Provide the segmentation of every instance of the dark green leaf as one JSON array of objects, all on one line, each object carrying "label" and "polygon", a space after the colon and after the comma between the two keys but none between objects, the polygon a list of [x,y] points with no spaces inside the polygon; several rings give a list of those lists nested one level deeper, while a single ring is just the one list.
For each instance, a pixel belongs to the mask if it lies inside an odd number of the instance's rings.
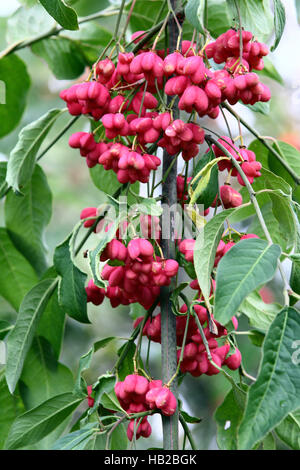
[{"label": "dark green leaf", "polygon": [[253,290],[271,280],[275,273],[279,256],[281,252],[279,245],[270,245],[264,240],[252,238],[240,241],[237,243],[223,256],[218,265],[216,277],[216,287],[215,296],[214,315],[216,319],[223,324],[229,322],[232,316],[238,309],[242,302]]},{"label": "dark green leaf", "polygon": [[111,435],[110,442],[110,450],[127,450],[128,440],[126,432],[126,429],[123,423],[120,424],[120,425],[116,427],[116,428]]},{"label": "dark green leaf", "polygon": [[51,398],[40,405],[21,415],[15,420],[10,430],[10,432],[6,442],[6,449],[18,449],[37,442],[50,433],[70,415],[80,403],[82,399],[77,398],[71,393],[64,393]]},{"label": "dark green leaf", "polygon": [[49,279],[40,282],[29,291],[22,302],[14,329],[13,329],[8,338],[7,343],[7,355],[6,378],[11,393],[13,393],[16,385],[21,374],[26,355],[30,347],[40,318],[57,284],[57,280]]},{"label": "dark green leaf", "polygon": [[61,348],[64,331],[65,323],[65,314],[64,310],[60,306],[58,300],[58,285],[50,299],[39,323],[38,327],[37,334],[48,340],[52,347],[57,360],[59,356]]},{"label": "dark green leaf", "polygon": [[48,341],[41,337],[35,337],[26,358],[20,380],[20,390],[23,401],[27,409],[30,409],[37,406],[50,398],[59,394],[72,391],[74,384],[73,376],[70,370],[64,365],[58,362],[55,356],[53,349]]},{"label": "dark green leaf", "polygon": [[[28,92],[30,84],[30,79],[25,65],[19,57],[13,54],[11,54],[0,59],[0,83],[1,87],[0,92],[0,120],[1,124],[0,131],[0,138],[8,134],[17,126],[20,121],[24,111]],[[2,90],[4,94],[2,96]]]},{"label": "dark green leaf", "polygon": [[64,29],[71,30],[76,30],[79,28],[78,24],[77,15],[75,11],[64,2],[64,0],[40,0],[40,2],[46,10]]},{"label": "dark green leaf", "polygon": [[7,168],[7,176],[6,178],[8,185],[12,187],[15,192],[22,192],[22,188],[31,178],[34,169],[37,153],[48,132],[57,118],[62,112],[60,109],[53,109],[48,112],[37,120],[31,123],[22,129],[17,143],[10,155]]},{"label": "dark green leaf", "polygon": [[17,415],[17,407],[16,398],[11,395],[8,389],[5,379],[5,375],[1,371],[0,376],[0,405],[1,409],[0,418],[0,449],[3,449],[4,444],[8,435],[10,428]]},{"label": "dark green leaf", "polygon": [[200,423],[202,420],[202,418],[195,417],[190,415],[186,412],[182,410],[180,410],[180,413],[185,421],[185,422],[193,424]]},{"label": "dark green leaf", "polygon": [[[124,380],[126,376],[132,374],[134,370],[133,362],[133,358],[135,353],[136,347],[134,343],[135,342],[130,341],[130,342],[127,353],[123,361],[119,367],[118,370],[118,377],[120,381]],[[128,343],[126,343],[119,349],[118,354],[120,356],[124,348],[126,348]]]},{"label": "dark green leaf", "polygon": [[214,417],[217,423],[217,441],[218,445],[221,450],[237,450],[237,435],[238,427],[242,419],[243,413],[243,408],[239,402],[237,401],[233,390],[231,390],[227,395],[224,400],[222,404],[217,409]]},{"label": "dark green leaf", "polygon": [[0,295],[6,299],[11,304],[15,310],[18,310],[21,302],[25,294],[35,285],[38,280],[36,275],[32,267],[29,263],[17,250],[13,244],[5,228],[0,228],[0,263],[1,267],[0,274]]},{"label": "dark green leaf", "polygon": [[56,270],[61,277],[59,284],[59,303],[66,313],[73,318],[83,323],[90,323],[87,314],[87,298],[85,288],[86,274],[79,270],[72,262],[69,246],[70,235],[65,241],[56,248],[54,255],[54,262]]},{"label": "dark green leaf", "polygon": [[246,410],[238,434],[239,449],[251,449],[256,443],[262,439],[290,413],[300,408],[300,374],[299,363],[293,356],[293,345],[294,341],[299,339],[300,333],[299,312],[290,307],[286,307],[278,314],[269,329],[264,342],[263,352],[263,356],[257,380],[250,388]]},{"label": "dark green leaf", "polygon": [[46,268],[46,257],[45,259],[46,249],[44,239],[44,231],[51,218],[52,200],[51,192],[45,175],[42,169],[37,165],[30,181],[23,187],[24,197],[19,196],[10,191],[7,196],[5,202],[5,216],[6,226],[9,231],[9,234],[15,245],[19,250],[28,260],[36,270],[38,275],[42,274]]},{"label": "dark green leaf", "polygon": [[275,429],[276,434],[278,435],[283,442],[295,450],[300,450],[300,409],[294,412],[289,414]]}]

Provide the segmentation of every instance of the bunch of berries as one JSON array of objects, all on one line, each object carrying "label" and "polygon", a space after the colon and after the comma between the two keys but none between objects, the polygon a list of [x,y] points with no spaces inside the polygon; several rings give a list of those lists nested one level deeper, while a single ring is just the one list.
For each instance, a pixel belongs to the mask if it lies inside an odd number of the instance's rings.
[{"label": "bunch of berries", "polygon": [[[256,156],[254,152],[248,149],[244,148],[239,148],[233,143],[229,137],[223,136],[218,139],[218,141],[240,164],[241,168],[245,174],[249,182],[252,184],[255,178],[261,176],[260,169],[261,171],[262,166],[260,162],[256,161]],[[225,159],[218,162],[218,166],[220,171],[227,170],[231,172],[231,176],[236,176],[238,181],[242,186],[246,186],[241,176],[230,160],[225,160]],[[212,147],[214,153],[216,157],[226,157],[223,151],[218,147],[214,144]]]},{"label": "bunch of berries", "polygon": [[[143,238],[136,238],[130,241],[127,246],[116,238],[107,244],[99,260],[108,262],[102,270],[101,275],[103,280],[108,281],[108,285],[105,290],[99,288],[91,281],[86,289],[88,300],[98,306],[105,296],[109,298],[112,306],[116,307],[121,304],[126,305],[133,303],[138,302],[147,309],[151,307],[159,295],[160,287],[169,285],[172,277],[176,275],[179,266],[177,261],[170,259],[162,259],[158,256],[154,257],[154,250],[152,244],[147,240]],[[110,265],[110,263],[118,262],[118,265]]]},{"label": "bunch of berries", "polygon": [[[161,380],[155,380],[149,381],[146,377],[135,374],[131,374],[126,377],[124,381],[117,382],[115,386],[115,392],[120,404],[125,411],[129,414],[139,413],[156,409],[161,411],[162,414],[169,416],[175,413],[177,406],[177,400],[173,394],[167,386],[163,386]],[[135,430],[137,439],[142,436],[146,438],[150,436],[152,430],[146,416],[144,416]],[[135,425],[134,419],[131,419],[127,429],[127,435],[130,442],[133,438]]]}]

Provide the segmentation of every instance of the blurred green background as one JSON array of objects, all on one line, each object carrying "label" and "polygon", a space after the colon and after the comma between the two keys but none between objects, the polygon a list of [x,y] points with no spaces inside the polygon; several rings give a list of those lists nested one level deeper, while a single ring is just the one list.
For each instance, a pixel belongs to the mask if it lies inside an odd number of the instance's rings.
[{"label": "blurred green background", "polygon": [[[88,129],[88,120],[81,117],[72,128],[41,160],[41,165],[46,173],[53,196],[53,215],[47,231],[46,239],[49,250],[49,263],[51,263],[54,247],[64,239],[78,221],[81,210],[88,206],[98,206],[101,202],[101,194],[92,182],[84,159],[80,157],[79,152],[70,148],[68,142],[69,135],[76,131]],[[284,86],[266,78],[263,80],[272,88],[272,98],[269,116],[254,113],[241,105],[236,108],[263,135],[278,137],[300,148],[299,130],[300,126],[300,61],[295,59],[295,46],[300,42],[300,33],[293,2],[285,1],[287,20],[286,30],[281,42],[275,53],[270,56],[284,80]],[[94,341],[107,336],[130,337],[132,320],[126,307],[112,309],[106,300],[100,307],[89,304],[89,315],[92,325],[84,326],[68,318],[66,326],[61,362],[68,365],[75,374],[80,356],[86,352]],[[52,108],[63,108],[64,104],[59,98],[59,92],[75,82],[56,79],[44,61],[29,50],[25,49],[17,52],[27,65],[32,81],[26,111],[18,127],[9,135],[0,141],[0,160],[6,160],[16,143],[19,130]],[[199,449],[216,449],[215,433],[216,429],[212,416],[218,405],[222,402],[229,385],[222,376],[194,378],[187,376],[180,389],[181,398],[184,403],[184,408],[192,414],[203,418],[201,424],[191,426]],[[91,368],[85,376],[88,383],[92,383],[100,375],[112,367],[116,358],[116,352],[122,341],[116,341],[96,353]],[[7,23],[22,3],[15,0],[8,2],[0,2],[0,50],[5,49],[14,39],[11,28],[7,30]],[[260,350],[250,343],[246,337],[240,336],[238,340],[243,353],[244,365],[249,373],[255,375],[258,367]],[[153,416],[150,420],[154,431],[150,440],[138,440],[138,448],[160,447],[161,431],[160,419]],[[84,16],[97,11],[99,2],[95,0],[80,0],[73,4],[79,15]],[[160,346],[155,343],[151,349],[151,367],[155,376],[160,377]],[[44,143],[44,148],[71,118],[65,113],[55,124]],[[15,314],[6,302],[0,299],[1,318],[12,318]],[[204,125],[227,133],[221,116],[215,121],[207,120]],[[111,31],[115,18],[98,21]],[[247,321],[243,318],[240,322],[240,330],[248,329]],[[1,202],[0,211],[1,224],[3,224],[3,202]],[[246,145],[253,139],[245,133]],[[234,122],[233,132],[236,136],[239,132]],[[276,279],[271,287],[276,291]],[[89,243],[93,247],[93,237]]]}]

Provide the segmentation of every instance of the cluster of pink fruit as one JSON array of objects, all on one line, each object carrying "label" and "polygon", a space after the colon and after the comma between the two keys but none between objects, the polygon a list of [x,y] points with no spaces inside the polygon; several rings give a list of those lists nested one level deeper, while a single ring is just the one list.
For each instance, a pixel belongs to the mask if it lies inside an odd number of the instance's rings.
[{"label": "cluster of pink fruit", "polygon": [[[253,40],[252,32],[242,31],[243,53],[243,64],[239,58],[239,32],[229,30],[218,38],[215,42],[207,45],[204,51],[197,51],[196,45],[188,41],[182,41],[181,51],[176,51],[170,54],[164,51],[142,49],[135,55],[131,52],[120,52],[116,64],[109,58],[99,61],[94,69],[94,81],[74,85],[59,94],[66,103],[71,115],[89,114],[96,120],[102,119],[102,136],[100,142],[96,142],[94,134],[79,132],[70,137],[70,147],[79,148],[89,167],[101,164],[107,170],[113,170],[121,183],[148,182],[151,170],[156,170],[160,164],[160,159],[152,154],[153,150],[147,148],[147,144],[155,144],[167,150],[170,155],[182,153],[182,157],[187,161],[198,155],[200,145],[204,140],[204,130],[194,122],[185,123],[180,119],[173,120],[172,113],[159,103],[155,95],[162,88],[165,94],[179,97],[179,108],[189,113],[196,112],[200,116],[207,115],[214,119],[218,116],[220,103],[226,99],[231,103],[235,103],[240,99],[245,103],[270,100],[270,93],[266,85],[261,84],[257,75],[250,71],[254,68],[261,70],[263,66],[263,57],[269,52],[266,46]],[[249,156],[241,160],[246,164],[245,169],[250,178],[259,176],[258,164]],[[226,62],[224,69],[214,71],[210,66],[205,55],[214,59],[217,63]]]},{"label": "cluster of pink fruit", "polygon": [[[183,359],[179,367],[183,373],[189,372],[194,376],[199,376],[203,374],[210,375],[218,374],[219,370],[209,361],[203,341],[194,317],[190,317],[187,331],[186,342],[184,348]],[[216,326],[218,330],[218,334],[212,334],[207,326],[203,329],[211,354],[213,362],[219,367],[225,364],[232,370],[236,369],[240,366],[241,360],[240,352],[237,348],[235,353],[227,357],[231,346],[227,343],[220,347],[216,338],[223,338],[227,336],[227,330],[218,322],[214,320]],[[154,342],[161,343],[161,313],[148,320],[143,329],[143,335],[147,337]],[[176,326],[177,346],[182,346],[187,319],[187,307],[184,303],[180,309],[181,315],[176,317]],[[200,305],[194,305],[193,309],[198,318],[201,325],[208,324],[208,317],[206,308]],[[140,317],[134,323],[134,327],[140,324],[144,317]],[[236,317],[232,317],[233,324],[236,330],[238,324]],[[177,349],[177,360],[180,360],[181,349]]]},{"label": "cluster of pink fruit", "polygon": [[[262,166],[260,162],[256,161],[256,156],[254,152],[248,149],[244,148],[238,148],[234,143],[229,137],[223,136],[218,139],[218,141],[237,161],[241,163],[241,168],[245,174],[249,182],[252,184],[255,178],[261,176],[260,169],[261,171]],[[238,183],[245,187],[245,183],[237,169],[233,165],[231,161],[225,159],[218,162],[218,166],[220,171],[228,170],[231,174],[231,176],[237,177]],[[214,144],[213,146],[213,151],[216,157],[226,157],[225,152]]]},{"label": "cluster of pink fruit", "polygon": [[103,280],[108,281],[108,285],[106,289],[102,289],[95,286],[92,279],[86,289],[87,295],[87,301],[99,305],[103,300],[105,296],[109,298],[112,306],[116,307],[121,304],[126,305],[137,302],[148,309],[152,306],[159,294],[161,286],[166,286],[170,284],[172,277],[176,275],[179,267],[178,262],[172,259],[163,259],[158,256],[154,256],[154,250],[152,244],[147,240],[143,238],[134,238],[127,245],[115,238],[107,244],[100,257],[101,261],[117,262],[118,265],[106,264],[102,270],[101,275]]},{"label": "cluster of pink fruit", "polygon": [[[124,381],[117,382],[115,386],[115,392],[121,406],[129,414],[141,413],[152,410],[160,410],[163,415],[170,416],[175,413],[177,406],[177,400],[173,394],[167,386],[163,386],[161,380],[153,380],[149,381],[146,377],[135,374],[131,374],[126,377]],[[141,420],[137,420],[138,425],[135,425],[135,419],[130,420],[127,430],[128,439],[131,441],[136,433],[136,439],[142,436],[146,438],[150,436],[152,429],[145,415]]]},{"label": "cluster of pink fruit", "polygon": [[[270,53],[266,44],[255,41],[251,32],[247,31],[242,31],[242,51],[240,49],[240,33],[231,29],[222,34],[213,42],[207,45],[205,49],[206,56],[213,59],[215,63],[220,64],[225,62],[225,68],[216,72],[215,73],[214,81],[222,83],[224,80],[224,98],[228,100],[230,104],[236,104],[239,99],[246,104],[254,104],[259,101],[265,102],[270,100],[271,95],[269,89],[265,84],[261,83],[257,74],[251,70],[262,70],[264,67],[263,57]],[[242,62],[240,58],[242,52]]]},{"label": "cluster of pink fruit", "polygon": [[150,172],[157,169],[161,162],[157,156],[145,153],[143,154],[139,153],[138,149],[132,150],[123,144],[110,142],[106,143],[102,142],[97,143],[92,133],[79,132],[74,134],[70,138],[69,143],[72,148],[79,148],[81,155],[85,157],[87,164],[90,168],[94,166],[98,163],[103,165],[106,171],[112,169],[117,175],[119,182],[123,184],[130,182],[131,183],[138,181],[145,183],[149,181]]}]

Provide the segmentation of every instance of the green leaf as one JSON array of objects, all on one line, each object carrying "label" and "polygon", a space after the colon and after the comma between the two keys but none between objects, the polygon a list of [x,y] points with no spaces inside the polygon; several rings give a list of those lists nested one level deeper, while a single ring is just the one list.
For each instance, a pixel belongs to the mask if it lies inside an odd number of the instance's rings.
[{"label": "green leaf", "polygon": [[76,395],[86,397],[87,393],[86,388],[86,383],[83,379],[82,376],[82,372],[88,369],[89,369],[94,353],[94,346],[91,347],[89,351],[80,358],[79,363],[75,385],[74,392]]},{"label": "green leaf", "polygon": [[253,290],[269,281],[274,276],[277,266],[278,259],[281,251],[279,245],[270,245],[264,240],[254,238],[239,241],[223,256],[218,265],[216,277],[216,284],[214,314],[215,319],[225,325],[237,311],[242,302]]},{"label": "green leaf", "polygon": [[17,250],[13,244],[5,228],[0,228],[0,263],[1,267],[0,274],[0,295],[6,299],[11,304],[15,310],[18,310],[21,302],[26,293],[35,285],[38,280],[36,275],[32,267],[29,263]]},{"label": "green leaf", "polygon": [[73,0],[72,3],[69,0],[69,4],[73,6],[74,3],[74,8],[79,16],[86,16],[103,10],[109,6],[110,4],[109,0]]},{"label": "green leaf", "polygon": [[300,408],[294,412],[287,415],[287,416],[275,429],[276,433],[283,442],[295,450],[300,450]]},{"label": "green leaf", "polygon": [[94,398],[95,401],[93,406],[90,411],[91,415],[98,408],[104,393],[110,394],[114,391],[114,387],[116,380],[115,376],[108,373],[104,374],[99,377],[97,383],[93,386]]},{"label": "green leaf", "polygon": [[194,264],[198,282],[205,300],[209,300],[211,285],[210,277],[214,264],[216,251],[224,229],[224,223],[226,219],[235,209],[229,209],[221,212],[212,218],[200,231],[197,237],[194,249]]},{"label": "green leaf", "polygon": [[[124,380],[126,376],[131,374],[134,372],[133,359],[135,353],[136,347],[134,342],[133,341],[129,341],[129,345],[127,353],[124,359],[118,368],[118,378],[120,381]],[[118,351],[118,356],[121,356],[123,349],[127,347],[128,342],[127,342],[123,344],[123,345]]]},{"label": "green leaf", "polygon": [[69,236],[63,243],[56,247],[54,255],[54,262],[56,270],[61,277],[59,283],[59,302],[61,306],[68,315],[80,322],[85,323],[90,323],[87,314],[87,298],[85,288],[86,274],[79,270],[73,263],[71,257],[69,246],[69,241],[71,236]]},{"label": "green leaf", "polygon": [[106,409],[116,411],[120,411],[124,413],[124,411],[118,401],[116,396],[114,392],[112,392],[109,394],[106,392],[104,392],[100,400],[101,405]]},{"label": "green leaf", "polygon": [[0,374],[0,405],[1,409],[0,418],[0,449],[3,449],[4,444],[8,435],[10,428],[17,415],[17,405],[16,398],[11,395],[9,391],[5,380],[5,376],[2,371]]},{"label": "green leaf", "polygon": [[53,350],[49,342],[45,339],[41,337],[35,337],[28,353],[24,364],[19,387],[22,398],[27,410],[37,406],[48,399],[59,394],[72,391],[74,384],[73,376],[70,370],[64,365],[58,362],[56,358]]},{"label": "green leaf", "polygon": [[116,427],[116,429],[112,432],[110,440],[110,450],[125,450],[127,449],[128,441],[126,430],[126,429],[123,423],[120,424],[120,425]]},{"label": "green leaf", "polygon": [[60,306],[58,300],[58,286],[57,286],[46,307],[38,326],[37,333],[40,337],[41,336],[46,339],[51,345],[56,358],[57,360],[60,354],[65,324],[65,314],[64,310]]},{"label": "green leaf", "polygon": [[5,88],[4,102],[1,100],[0,109],[0,120],[1,124],[0,131],[0,138],[10,133],[19,124],[25,108],[28,92],[30,85],[30,78],[28,74],[26,66],[20,58],[14,54],[11,54],[0,59],[0,74],[1,80],[4,84]]},{"label": "green leaf", "polygon": [[19,139],[16,145],[10,155],[7,168],[7,176],[6,178],[8,185],[12,187],[15,192],[22,192],[21,189],[31,178],[34,169],[37,153],[48,132],[57,118],[62,112],[60,109],[53,109],[48,112],[37,120],[31,123],[22,129],[19,135]]},{"label": "green leaf", "polygon": [[14,422],[10,430],[10,432],[6,442],[6,449],[17,449],[37,442],[50,433],[70,415],[80,403],[83,399],[77,398],[71,393],[64,393],[51,398],[33,409],[19,416]]},{"label": "green leaf", "polygon": [[42,41],[39,41],[33,44],[31,48],[34,53],[44,59],[48,65],[50,69],[57,79],[74,79],[80,76],[84,72],[85,66],[85,61],[80,49],[75,42],[67,38],[60,37],[52,38],[48,38]]},{"label": "green leaf", "polygon": [[202,420],[202,418],[195,417],[190,415],[186,412],[182,410],[180,410],[180,413],[185,421],[185,422],[193,424],[200,423]]},{"label": "green leaf", "polygon": [[40,0],[40,2],[48,13],[65,29],[70,30],[76,30],[79,28],[78,24],[77,15],[75,11],[70,7],[62,0]]},{"label": "green leaf", "polygon": [[26,355],[30,347],[40,318],[54,290],[57,283],[56,279],[48,279],[40,282],[29,291],[22,302],[14,329],[13,329],[8,338],[7,343],[7,355],[6,378],[11,394],[13,392],[21,374]]},{"label": "green leaf", "polygon": [[259,293],[255,291],[248,295],[239,308],[239,311],[244,314],[249,318],[250,325],[256,328],[263,330],[267,330],[277,314],[281,311],[282,307],[279,303],[272,303],[268,304],[263,301]]},{"label": "green leaf", "polygon": [[240,403],[236,398],[235,394],[232,389],[227,395],[222,404],[218,408],[215,413],[214,417],[216,421],[217,425],[217,444],[221,450],[237,450],[237,435],[238,427],[242,419],[243,413],[243,408]]},{"label": "green leaf", "polygon": [[52,450],[82,450],[86,446],[87,442],[90,438],[98,430],[97,423],[89,423],[83,427],[79,430],[66,435],[56,441],[54,445]]},{"label": "green leaf", "polygon": [[285,27],[286,19],[285,8],[281,0],[273,0],[274,8],[274,19],[275,35],[275,39],[274,43],[271,48],[271,51],[274,51],[277,47],[280,41]]},{"label": "green leaf", "polygon": [[257,139],[254,139],[248,147],[248,149],[252,150],[256,155],[256,160],[260,162],[262,165],[264,170],[266,167],[268,170],[268,156],[269,152],[267,148]]},{"label": "green leaf", "polygon": [[122,186],[117,179],[116,174],[112,171],[106,171],[102,165],[97,165],[90,169],[90,175],[92,180],[96,187],[105,193],[112,195]]},{"label": "green leaf", "polygon": [[50,17],[41,5],[37,4],[30,8],[19,7],[7,20],[6,40],[8,44],[11,44],[19,41],[28,40],[34,38],[38,35],[51,30],[55,25],[54,19]]},{"label": "green leaf", "polygon": [[42,169],[37,165],[30,181],[23,187],[24,197],[19,196],[10,191],[7,196],[5,202],[5,218],[6,226],[9,231],[9,234],[15,245],[19,250],[25,256],[35,269],[38,275],[41,275],[45,270],[47,266],[45,257],[46,251],[44,236],[44,231],[51,218],[52,202],[52,195],[45,175]]},{"label": "green leaf", "polygon": [[263,440],[262,442],[263,450],[276,450],[276,443],[273,435],[271,434],[273,433],[269,433]]},{"label": "green leaf", "polygon": [[258,376],[256,381],[250,388],[246,410],[238,434],[239,449],[251,449],[256,443],[262,439],[290,413],[300,408],[300,372],[298,362],[293,359],[293,342],[300,337],[300,333],[299,312],[290,307],[286,307],[278,314],[269,329],[264,342],[263,355]]},{"label": "green leaf", "polygon": [[196,166],[194,173],[194,178],[201,173],[201,177],[199,182],[192,185],[192,188],[189,188],[189,192],[191,191],[192,197],[191,195],[190,205],[193,205],[195,202],[199,205],[203,204],[205,209],[210,207],[216,196],[218,192],[218,174],[217,161],[213,152],[211,150],[203,155],[200,159]]},{"label": "green leaf", "polygon": [[100,349],[104,348],[111,342],[117,338],[115,337],[106,337],[108,338],[104,338],[94,343],[94,352],[96,352]]}]

